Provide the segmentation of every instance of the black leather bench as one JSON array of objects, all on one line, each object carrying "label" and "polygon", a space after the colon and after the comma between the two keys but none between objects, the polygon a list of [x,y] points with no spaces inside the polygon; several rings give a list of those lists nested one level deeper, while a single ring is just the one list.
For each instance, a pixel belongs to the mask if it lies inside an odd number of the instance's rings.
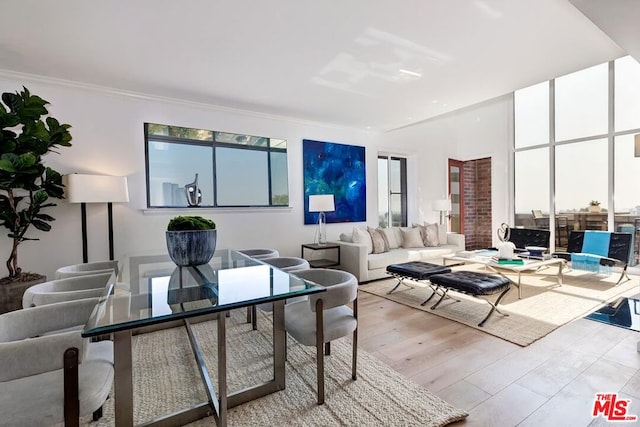
[{"label": "black leather bench", "polygon": [[[504,296],[509,292],[511,283],[507,278],[500,275],[493,275],[485,273],[469,271],[458,271],[431,275],[429,279],[431,284],[436,287],[434,291],[441,291],[441,298],[430,309],[434,309],[440,304],[447,295],[448,291],[452,290],[476,297],[488,296],[500,293],[495,303],[485,299],[481,298],[490,304],[492,308],[488,314],[478,325],[481,328],[495,311],[505,316],[509,314],[502,313],[497,307]],[[424,305],[433,295],[421,304]]]},{"label": "black leather bench", "polygon": [[416,281],[428,281],[431,276],[435,274],[447,273],[451,272],[451,268],[444,266],[418,261],[417,261],[388,265],[386,271],[391,275],[398,278],[398,283],[386,294],[390,294],[398,288],[403,282],[403,280],[408,279]]}]

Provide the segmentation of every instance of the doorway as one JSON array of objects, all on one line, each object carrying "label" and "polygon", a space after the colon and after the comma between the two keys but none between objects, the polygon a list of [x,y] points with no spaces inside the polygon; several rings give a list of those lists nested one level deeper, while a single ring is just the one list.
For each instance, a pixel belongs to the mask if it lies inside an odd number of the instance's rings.
[{"label": "doorway", "polygon": [[492,246],[492,214],[491,157],[464,161],[448,159],[449,191],[451,196],[452,208],[450,219],[450,230],[465,235],[466,249],[471,250],[487,248]]}]

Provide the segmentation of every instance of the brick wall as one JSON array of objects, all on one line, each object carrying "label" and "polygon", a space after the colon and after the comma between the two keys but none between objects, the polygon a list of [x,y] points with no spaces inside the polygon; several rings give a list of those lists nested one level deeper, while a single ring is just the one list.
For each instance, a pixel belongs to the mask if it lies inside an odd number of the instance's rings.
[{"label": "brick wall", "polygon": [[466,249],[471,250],[485,248],[492,246],[492,216],[491,193],[491,158],[483,158],[465,162],[463,167],[464,179],[464,231],[466,242]]}]

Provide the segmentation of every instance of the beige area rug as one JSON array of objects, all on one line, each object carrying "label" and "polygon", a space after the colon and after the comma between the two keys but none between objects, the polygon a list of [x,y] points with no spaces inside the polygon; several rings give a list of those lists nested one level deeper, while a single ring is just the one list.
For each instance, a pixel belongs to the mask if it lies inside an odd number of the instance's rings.
[{"label": "beige area rug", "polygon": [[[268,425],[307,426],[393,426],[442,426],[466,417],[467,413],[454,407],[418,385],[405,378],[363,350],[358,351],[358,380],[351,380],[351,341],[344,338],[332,343],[332,354],[325,358],[325,405],[318,406],[316,400],[316,369],[314,348],[302,346],[292,339],[288,339],[288,360],[286,364],[286,389],[230,409],[227,423],[232,426],[264,426]],[[206,396],[195,364],[184,328],[175,328],[134,337],[134,420],[136,424],[206,400]],[[227,320],[228,388],[233,392],[272,377],[272,324],[269,317],[259,312],[259,331],[252,331],[251,326],[243,322],[245,310],[235,310],[231,318]],[[216,329],[215,321],[192,325],[215,384],[217,384]],[[104,406],[104,417],[97,422],[84,423],[90,426],[113,426],[113,399],[109,399]],[[214,426],[213,418],[209,417],[193,423],[189,426]]]},{"label": "beige area rug", "polygon": [[[518,300],[517,288],[513,285],[511,290],[503,299],[499,306],[500,310],[510,316],[503,316],[497,312],[481,327],[476,326],[488,313],[490,309],[489,304],[476,298],[462,294],[451,292],[450,295],[461,301],[446,299],[434,310],[429,309],[437,300],[435,296],[424,306],[419,305],[432,293],[427,284],[406,281],[412,288],[402,285],[390,295],[386,293],[397,283],[397,279],[383,280],[361,285],[359,290],[456,321],[522,346],[526,346],[543,337],[557,328],[594,310],[606,302],[614,300],[619,297],[638,294],[638,276],[630,276],[632,279],[615,287],[619,274],[614,272],[610,277],[577,270],[564,271],[563,286],[556,286],[557,267],[550,267],[536,274],[522,274],[522,299]],[[464,270],[487,271],[484,266],[468,265],[451,268],[453,271]],[[517,275],[503,271],[507,277],[517,282]],[[488,297],[494,302],[498,295]]]}]

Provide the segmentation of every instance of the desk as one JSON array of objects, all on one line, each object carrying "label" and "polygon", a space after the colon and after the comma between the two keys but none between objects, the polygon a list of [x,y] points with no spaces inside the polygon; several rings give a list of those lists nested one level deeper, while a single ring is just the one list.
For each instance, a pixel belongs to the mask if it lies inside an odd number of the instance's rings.
[{"label": "desk", "polygon": [[[285,350],[284,301],[288,298],[322,292],[324,288],[294,276],[233,250],[217,250],[209,264],[195,267],[176,267],[167,255],[127,257],[118,264],[118,274],[113,274],[107,284],[105,295],[100,299],[82,332],[82,337],[92,337],[113,333],[114,345],[115,426],[133,426],[132,334],[134,330],[185,325],[209,401],[156,419],[144,424],[169,426],[185,424],[213,414],[219,426],[227,426],[227,409],[285,388]],[[272,380],[232,394],[227,394],[226,349],[226,314],[228,310],[268,302],[273,302],[273,324],[274,376]],[[217,318],[218,385],[217,393],[210,379],[199,347],[190,327],[190,322],[213,317]]]}]

